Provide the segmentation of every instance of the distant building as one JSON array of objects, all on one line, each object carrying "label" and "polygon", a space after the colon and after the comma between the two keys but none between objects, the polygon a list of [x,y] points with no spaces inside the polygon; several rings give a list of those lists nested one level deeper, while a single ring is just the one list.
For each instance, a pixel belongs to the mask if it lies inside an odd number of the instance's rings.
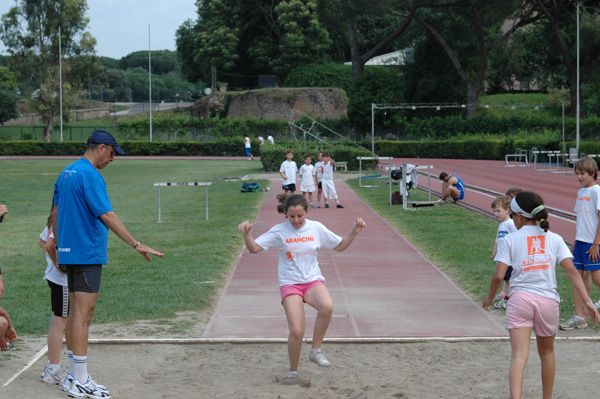
[{"label": "distant building", "polygon": [[[408,62],[409,63],[413,61],[414,48],[408,46],[407,48],[393,52],[373,57],[367,61],[365,65],[403,65]],[[352,65],[351,61],[343,63],[345,65]]]}]

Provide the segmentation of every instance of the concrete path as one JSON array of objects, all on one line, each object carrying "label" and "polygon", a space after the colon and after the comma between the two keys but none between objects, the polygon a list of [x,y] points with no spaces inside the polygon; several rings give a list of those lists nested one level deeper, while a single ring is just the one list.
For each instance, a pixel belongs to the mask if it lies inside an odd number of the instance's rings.
[{"label": "concrete path", "polygon": [[[319,262],[335,304],[334,316],[326,337],[331,338],[438,337],[466,337],[507,336],[504,326],[465,294],[408,242],[370,208],[342,182],[338,180],[336,187],[345,209],[311,209],[308,218],[321,221],[334,232],[343,235],[349,231],[355,217],[360,216],[368,223],[350,248],[341,253],[323,250],[319,254]],[[288,334],[287,322],[281,305],[277,281],[277,252],[273,250],[252,255],[244,248],[219,298],[214,314],[203,335],[208,338],[286,338]],[[253,231],[255,237],[265,232],[272,226],[286,219],[276,212],[276,196],[280,191],[280,181],[275,181],[257,216]],[[311,338],[316,311],[305,304],[307,315],[306,337]]]}]

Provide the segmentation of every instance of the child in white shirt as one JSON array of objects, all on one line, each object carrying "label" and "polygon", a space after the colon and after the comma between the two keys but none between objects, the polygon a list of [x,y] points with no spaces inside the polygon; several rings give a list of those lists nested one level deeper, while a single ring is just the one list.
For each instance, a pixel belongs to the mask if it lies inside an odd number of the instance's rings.
[{"label": "child in white shirt", "polygon": [[[494,215],[500,222],[498,227],[497,234],[493,249],[492,258],[495,258],[498,246],[504,237],[509,234],[517,231],[513,221],[510,217],[510,198],[506,196],[502,196],[495,199],[492,204],[492,207]],[[512,266],[509,266],[504,279],[504,284],[500,295],[501,297],[498,302],[494,303],[494,307],[498,309],[502,308],[506,309],[509,298],[509,281],[513,270]]]},{"label": "child in white shirt", "polygon": [[312,195],[315,190],[315,169],[311,163],[312,159],[310,155],[304,155],[304,160],[305,164],[300,167],[299,174],[301,177],[301,187],[302,195],[307,196],[308,193],[308,197],[310,204],[310,208],[315,208]]},{"label": "child in white shirt", "polygon": [[317,310],[311,349],[308,359],[323,367],[331,366],[320,348],[332,317],[333,303],[318,264],[318,254],[321,249],[333,249],[338,252],[345,251],[366,224],[361,218],[356,218],[350,231],[343,238],[330,231],[320,222],[306,219],[310,204],[303,195],[278,194],[279,203],[278,211],[285,214],[288,220],[275,226],[255,240],[251,234],[252,225],[247,221],[242,222],[238,228],[243,234],[246,247],[252,254],[272,248],[279,249],[278,276],[282,303],[290,330],[288,341],[288,348],[290,367],[288,374],[281,381],[287,384],[306,384],[298,375],[298,367],[304,335],[305,321],[304,302]]},{"label": "child in white shirt", "polygon": [[293,150],[289,149],[285,151],[287,160],[282,163],[279,171],[281,176],[284,180],[282,187],[285,192],[295,193],[296,189],[296,173],[298,172],[298,168],[296,164],[293,160],[294,154]]},{"label": "child in white shirt", "polygon": [[334,165],[328,152],[324,152],[322,156],[323,163],[320,168],[322,172],[323,177],[322,181],[324,200],[325,204],[325,208],[329,208],[328,200],[333,198],[336,202],[336,208],[344,208],[341,204],[338,197],[335,187],[333,174],[334,170]]}]

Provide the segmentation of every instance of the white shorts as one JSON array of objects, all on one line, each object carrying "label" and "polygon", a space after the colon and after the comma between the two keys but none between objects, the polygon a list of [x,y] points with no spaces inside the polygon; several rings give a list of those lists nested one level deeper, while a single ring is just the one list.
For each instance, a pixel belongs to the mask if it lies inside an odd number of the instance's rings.
[{"label": "white shorts", "polygon": [[338,199],[337,193],[334,185],[334,181],[332,180],[323,180],[322,183],[324,198],[329,199]]},{"label": "white shorts", "polygon": [[312,193],[312,192],[316,191],[314,181],[313,181],[309,183],[302,182],[301,185],[301,191],[304,192],[308,192]]}]

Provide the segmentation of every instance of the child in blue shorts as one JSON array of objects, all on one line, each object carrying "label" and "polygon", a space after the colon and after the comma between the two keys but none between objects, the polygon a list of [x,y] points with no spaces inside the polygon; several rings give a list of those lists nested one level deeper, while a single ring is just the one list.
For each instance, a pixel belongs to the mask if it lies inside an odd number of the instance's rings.
[{"label": "child in blue shorts", "polygon": [[[600,288],[600,257],[599,253],[600,233],[600,187],[596,182],[598,174],[598,167],[596,162],[593,158],[585,157],[578,161],[575,166],[576,175],[582,187],[578,192],[575,209],[577,215],[576,234],[576,239],[573,251],[573,262],[586,284],[587,294],[591,295],[591,282],[589,276],[590,272],[594,283]],[[573,297],[576,314],[560,325],[561,330],[570,330],[588,327],[583,310],[583,300],[574,290]],[[600,308],[600,300],[594,304],[596,309]]]}]

